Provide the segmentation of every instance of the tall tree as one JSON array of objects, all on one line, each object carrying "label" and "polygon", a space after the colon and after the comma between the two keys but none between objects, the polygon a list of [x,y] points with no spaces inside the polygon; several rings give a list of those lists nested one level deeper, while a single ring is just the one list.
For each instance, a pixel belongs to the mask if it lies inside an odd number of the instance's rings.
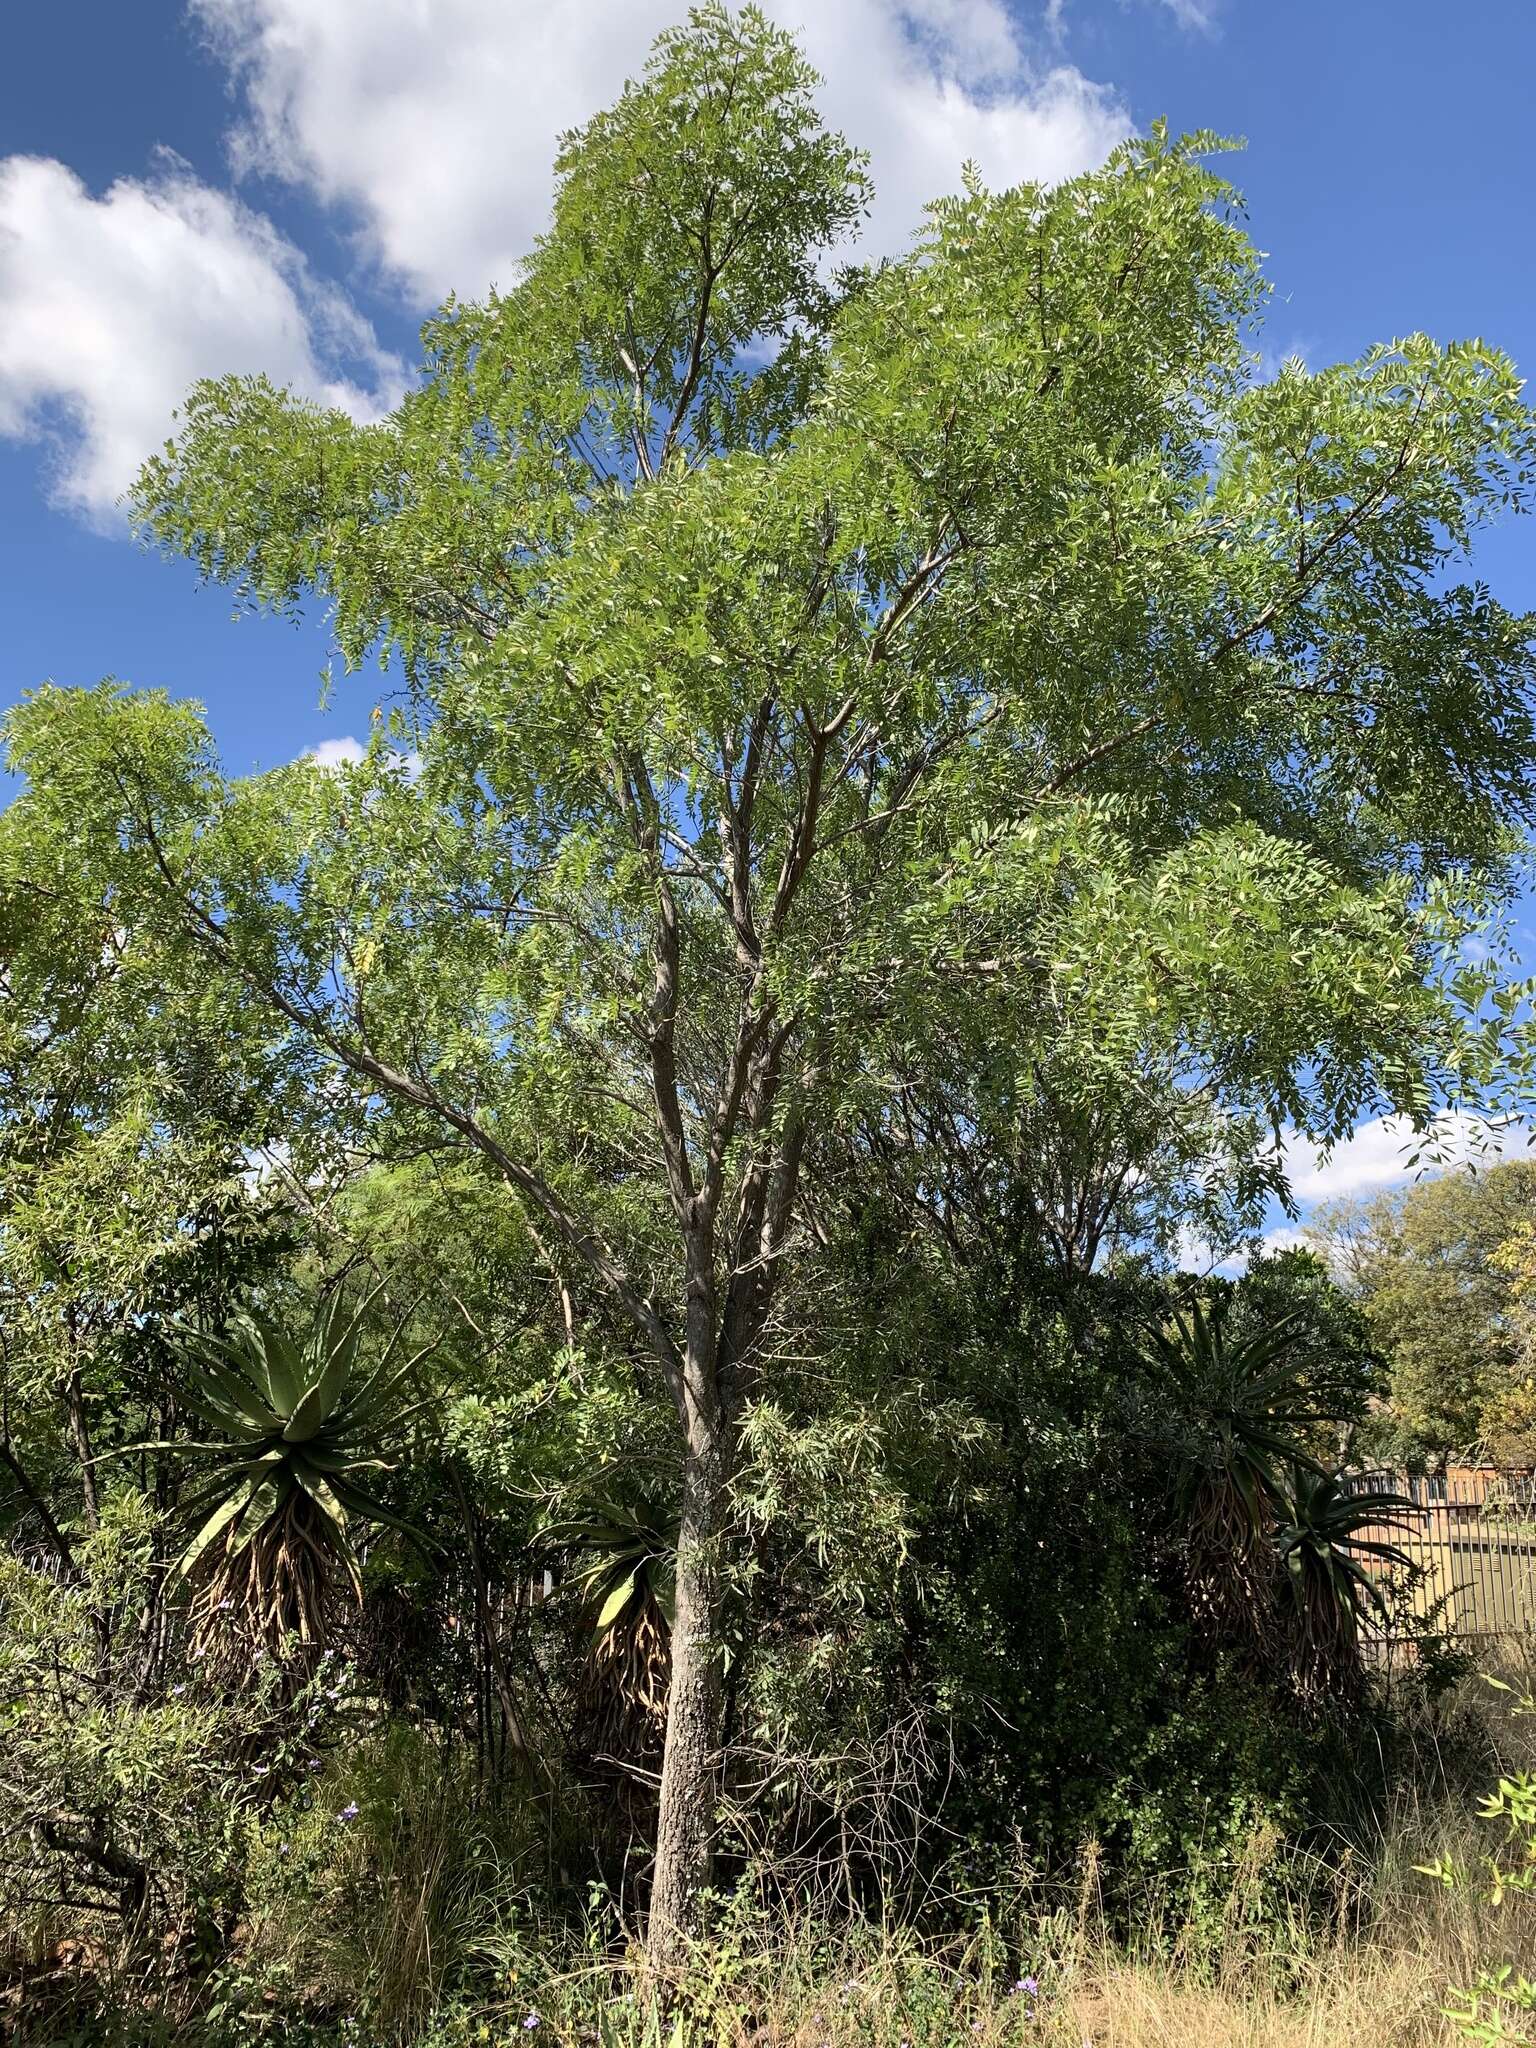
[{"label": "tall tree", "polygon": [[807,1138],[880,1113],[887,1080],[972,1004],[1006,1017],[1021,1063],[1123,1087],[1138,1070],[1171,1075],[1230,1111],[1332,1137],[1368,1104],[1425,1115],[1439,1096],[1490,1086],[1500,1033],[1473,1016],[1492,978],[1453,964],[1457,934],[1493,913],[1532,797],[1532,627],[1453,574],[1482,516],[1529,493],[1536,438],[1511,365],[1488,347],[1411,338],[1339,367],[1258,377],[1249,328],[1264,289],[1230,192],[1201,161],[1211,140],[1134,142],[1086,178],[939,203],[907,260],[833,280],[828,258],[866,203],[861,158],[817,123],[810,71],[760,13],[705,6],[659,43],[643,80],[562,147],[553,223],[513,289],[429,326],[422,383],[385,422],[364,428],[248,379],[201,386],[137,494],[147,530],[262,605],[329,604],[346,662],[395,661],[406,686],[360,768],[222,783],[206,745],[146,699],[44,695],[17,716],[33,770],[111,823],[124,892],[352,1080],[405,1144],[455,1140],[515,1197],[570,1279],[622,1320],[674,1404],[682,1477],[676,1616],[649,1939],[662,1967],[696,1926],[710,1869],[722,1696],[722,1558],[739,1433],[769,1356],[776,1293],[814,1218]]}]

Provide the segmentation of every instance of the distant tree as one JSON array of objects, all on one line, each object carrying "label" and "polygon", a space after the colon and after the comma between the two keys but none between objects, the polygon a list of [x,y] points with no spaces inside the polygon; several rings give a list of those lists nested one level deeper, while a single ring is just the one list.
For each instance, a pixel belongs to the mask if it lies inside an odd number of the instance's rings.
[{"label": "distant tree", "polygon": [[1372,1334],[1389,1361],[1377,1433],[1391,1450],[1414,1460],[1512,1453],[1514,1415],[1508,1403],[1518,1380],[1525,1341],[1521,1247],[1529,1244],[1536,1219],[1536,1163],[1521,1161],[1443,1174],[1373,1201],[1323,1211],[1313,1227],[1320,1242],[1328,1243],[1356,1290]]},{"label": "distant tree", "polygon": [[[394,661],[408,694],[356,770],[223,781],[194,721],[111,691],[40,696],[12,724],[31,773],[104,827],[125,900],[352,1083],[382,1145],[456,1147],[522,1208],[572,1288],[599,1300],[672,1410],[680,1483],[675,1608],[650,1939],[662,1967],[698,1923],[716,1826],[732,1483],[754,1406],[772,1386],[786,1278],[815,1251],[826,1137],[898,1113],[891,1074],[955,1030],[1049,1076],[1058,1127],[1078,1129],[1096,1088],[1129,1096],[1140,1072],[1235,1116],[1328,1138],[1383,1105],[1422,1119],[1447,1092],[1477,1102],[1496,1079],[1498,966],[1457,963],[1457,940],[1496,915],[1533,797],[1532,627],[1455,573],[1482,518],[1530,495],[1536,435],[1511,364],[1483,344],[1408,339],[1336,368],[1259,374],[1250,325],[1265,289],[1230,192],[1201,161],[1213,139],[1135,141],[1086,178],[939,202],[906,260],[837,279],[827,258],[867,202],[862,159],[816,119],[812,73],[761,13],[705,6],[660,42],[643,80],[562,146],[554,220],[511,291],[433,322],[422,386],[368,427],[245,379],[201,386],[136,494],[140,521],[165,545],[263,605],[328,604],[346,662]],[[1105,1229],[1104,1147],[1085,1130],[1061,1185],[1090,1197],[1086,1226],[1042,1186],[1034,1219],[1079,1261]]]},{"label": "distant tree", "polygon": [[1502,1464],[1536,1468],[1536,1200],[1532,1201],[1532,1213],[1522,1220],[1508,1240],[1494,1253],[1491,1264],[1509,1280],[1510,1314],[1515,1343],[1515,1355],[1510,1378],[1494,1391],[1483,1414],[1483,1434],[1492,1456]]}]

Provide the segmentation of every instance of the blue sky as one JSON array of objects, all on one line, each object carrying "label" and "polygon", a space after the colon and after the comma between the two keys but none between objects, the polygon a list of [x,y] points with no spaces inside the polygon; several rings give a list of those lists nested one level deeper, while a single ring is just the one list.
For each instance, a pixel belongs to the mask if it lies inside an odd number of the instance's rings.
[{"label": "blue sky", "polygon": [[[176,394],[197,374],[259,367],[365,412],[388,403],[408,373],[420,320],[451,284],[471,293],[506,275],[547,211],[553,134],[612,96],[676,0],[133,0],[11,9],[0,93],[0,691],[6,702],[43,679],[81,683],[109,674],[203,700],[230,768],[265,766],[366,729],[373,679],[340,677],[324,708],[325,626],[230,617],[230,599],[128,541],[113,501],[135,462],[166,431]],[[993,183],[1073,171],[1155,117],[1247,137],[1231,167],[1278,292],[1267,346],[1320,364],[1416,327],[1442,338],[1481,333],[1536,369],[1536,174],[1530,158],[1531,81],[1536,78],[1536,7],[1519,0],[1457,8],[1422,0],[932,0],[772,0],[771,13],[806,28],[833,119],[872,150],[880,199],[870,243],[899,248],[923,196],[952,186],[968,153]],[[1514,523],[1488,535],[1479,566],[1507,603],[1536,608],[1536,524]]]}]

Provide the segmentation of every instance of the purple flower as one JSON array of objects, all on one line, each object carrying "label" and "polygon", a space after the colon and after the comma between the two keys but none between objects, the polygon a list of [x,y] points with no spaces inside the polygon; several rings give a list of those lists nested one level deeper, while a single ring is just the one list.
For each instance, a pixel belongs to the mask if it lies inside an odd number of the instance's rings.
[{"label": "purple flower", "polygon": [[171,1688],[171,1697],[180,1697],[185,1693],[186,1687],[184,1683],[179,1683]]},{"label": "purple flower", "polygon": [[523,2019],[522,2026],[525,2031],[530,2031],[537,2028],[540,2024],[540,2016],[535,2012],[529,2012]]},{"label": "purple flower", "polygon": [[1024,1976],[1016,1980],[1011,1988],[1012,1993],[1019,1994],[1032,1998],[1038,1994],[1038,1980],[1033,1976]]},{"label": "purple flower", "polygon": [[278,1847],[278,1853],[280,1857],[287,1858],[291,1853],[291,1845],[286,1842],[281,1842]]},{"label": "purple flower", "polygon": [[350,1803],[338,1813],[337,1818],[339,1822],[349,1822],[358,1817],[359,1807],[355,1801]]}]

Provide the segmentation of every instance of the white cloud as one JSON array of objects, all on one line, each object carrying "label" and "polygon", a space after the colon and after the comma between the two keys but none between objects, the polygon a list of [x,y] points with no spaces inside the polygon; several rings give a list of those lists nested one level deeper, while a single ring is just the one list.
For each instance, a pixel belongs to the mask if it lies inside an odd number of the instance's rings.
[{"label": "white cloud", "polygon": [[1267,1230],[1260,1239],[1257,1248],[1260,1254],[1272,1256],[1285,1251],[1308,1248],[1308,1242],[1304,1230],[1296,1226],[1284,1225]]},{"label": "white cloud", "polygon": [[200,375],[262,371],[302,392],[366,417],[397,396],[402,371],[340,294],[314,281],[302,257],[263,217],[196,180],[180,160],[165,154],[148,180],[120,179],[97,199],[67,166],[48,158],[0,158],[0,437],[49,440],[54,446],[54,499],[104,525],[138,465],[170,433],[173,410]]},{"label": "white cloud", "polygon": [[[1182,29],[1194,33],[1212,33],[1216,26],[1221,0],[1141,0],[1141,4],[1166,12]],[[1043,23],[1048,34],[1059,40],[1066,31],[1068,0],[1045,0]],[[1121,0],[1122,7],[1130,7],[1134,0]]]},{"label": "white cloud", "polygon": [[[279,175],[354,218],[366,256],[419,304],[509,279],[548,214],[556,135],[605,104],[640,67],[655,32],[679,16],[678,0],[590,0],[537,9],[484,0],[188,0],[190,11],[226,56],[247,97],[235,157]],[[342,294],[314,277],[303,256],[264,216],[204,183],[167,152],[147,178],[121,178],[98,197],[62,162],[0,157],[0,436],[49,444],[53,500],[106,527],[138,464],[164,439],[187,388],[202,375],[252,371],[366,418],[387,407],[403,389],[403,369]],[[928,197],[954,189],[963,160],[974,159],[992,184],[1064,176],[1097,161],[1130,126],[1117,97],[1066,64],[1038,65],[1002,0],[768,0],[829,79],[823,97],[827,117],[873,151],[879,196],[866,251],[904,246]]]},{"label": "white cloud", "polygon": [[[584,0],[534,9],[492,0],[188,0],[192,11],[243,85],[248,113],[235,138],[236,163],[280,176],[355,217],[365,253],[422,304],[512,281],[518,261],[547,222],[556,136],[614,98],[625,77],[636,74],[656,32],[679,17],[679,0]],[[904,247],[924,201],[954,189],[963,161],[974,158],[991,184],[1063,177],[1097,162],[1131,125],[1116,95],[1065,64],[1039,68],[1002,0],[771,0],[766,10],[802,33],[807,53],[828,80],[820,99],[828,119],[872,153],[879,200],[865,249],[884,252]]]},{"label": "white cloud", "polygon": [[[301,762],[307,762],[325,773],[358,766],[368,758],[368,747],[353,735],[325,739],[298,757]],[[424,764],[418,750],[387,740],[384,760],[392,768],[402,772],[407,783],[414,785],[420,780]]]},{"label": "white cloud", "polygon": [[1217,0],[1155,0],[1172,15],[1180,27],[1190,31],[1209,32],[1214,28],[1217,12]]},{"label": "white cloud", "polygon": [[1422,1173],[1473,1163],[1486,1166],[1500,1159],[1527,1156],[1533,1135],[1526,1125],[1512,1119],[1492,1128],[1459,1112],[1439,1118],[1430,1139],[1419,1138],[1402,1118],[1376,1119],[1362,1124],[1327,1156],[1306,1141],[1292,1134],[1285,1143],[1284,1158],[1293,1196],[1304,1205],[1374,1194],[1391,1187],[1404,1185]]},{"label": "white cloud", "polygon": [[323,740],[301,757],[323,771],[333,771],[344,766],[356,766],[366,758],[366,749],[363,743],[353,736],[343,736]]}]

